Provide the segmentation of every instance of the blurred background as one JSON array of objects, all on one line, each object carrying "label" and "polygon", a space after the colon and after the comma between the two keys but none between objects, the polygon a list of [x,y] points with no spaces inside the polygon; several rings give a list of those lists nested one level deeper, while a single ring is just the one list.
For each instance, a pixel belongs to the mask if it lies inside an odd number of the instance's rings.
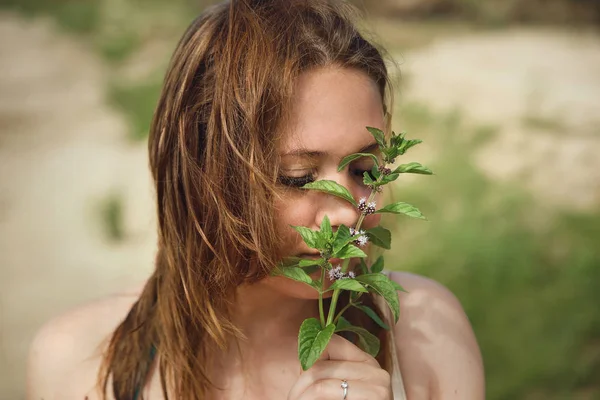
[{"label": "blurred background", "polygon": [[[399,65],[394,129],[425,140],[401,161],[421,161],[434,169],[436,176],[407,178],[396,185],[394,197],[417,205],[429,218],[428,222],[400,219],[387,221],[394,231],[393,249],[386,257],[388,268],[414,271],[442,282],[458,296],[470,318],[484,355],[489,399],[600,399],[600,31],[600,1],[594,0],[357,0],[367,15],[366,25]],[[175,44],[191,20],[210,2],[193,0],[0,0],[0,400],[24,399],[25,356],[32,337],[45,321],[79,304],[142,282],[151,270],[156,240],[153,195],[148,169],[145,140],[165,69]]]}]

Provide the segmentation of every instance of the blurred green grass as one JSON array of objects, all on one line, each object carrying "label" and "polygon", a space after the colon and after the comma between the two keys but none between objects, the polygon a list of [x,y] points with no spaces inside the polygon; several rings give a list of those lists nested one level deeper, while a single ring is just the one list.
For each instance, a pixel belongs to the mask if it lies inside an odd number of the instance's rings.
[{"label": "blurred green grass", "polygon": [[[157,0],[2,0],[1,8],[17,12],[29,18],[50,17],[64,33],[77,36],[91,47],[101,60],[108,64],[110,82],[107,93],[107,101],[126,116],[130,129],[129,139],[137,141],[146,139],[153,112],[160,92],[163,74],[171,54],[162,50],[162,48],[174,49],[179,38],[193,18],[207,6],[218,2],[214,0],[178,0],[170,2]],[[138,61],[132,58],[157,42],[164,45],[152,56],[153,70],[146,76],[130,76],[125,71]]]},{"label": "blurred green grass", "polygon": [[53,17],[57,21],[59,26],[70,32],[80,34],[88,34],[94,32],[100,27],[102,2],[98,1],[57,1],[35,0],[3,0],[0,4],[3,8],[19,12],[24,15],[29,17],[33,17],[41,15],[47,15]]},{"label": "blurred green grass", "polygon": [[[449,287],[460,300],[474,327],[484,358],[489,399],[600,399],[600,290],[600,209],[586,214],[551,209],[531,198],[516,183],[504,184],[490,181],[473,166],[471,160],[479,145],[500,131],[491,127],[468,126],[456,111],[437,116],[423,105],[408,104],[401,110],[398,124],[412,137],[427,138],[422,147],[437,141],[438,153],[431,167],[437,175],[428,178],[422,177],[407,185],[399,183],[394,193],[395,198],[418,206],[430,220],[426,223],[405,219],[387,221],[395,230],[387,265],[432,277]],[[409,152],[401,162],[414,161]]]},{"label": "blurred green grass", "polygon": [[574,26],[596,24],[600,23],[600,3],[596,0],[422,0],[418,1],[404,0],[350,0],[359,6],[367,8],[371,13],[393,17],[398,17],[439,22],[448,20],[465,21],[481,26],[492,27],[500,27],[515,24],[557,24]]},{"label": "blurred green grass", "polygon": [[127,118],[129,125],[129,138],[134,141],[143,141],[147,139],[151,122],[162,84],[162,79],[155,78],[138,83],[114,83],[109,88],[108,101],[116,108],[123,112]]},{"label": "blurred green grass", "polygon": [[118,193],[114,192],[110,193],[100,200],[98,207],[100,220],[104,237],[110,242],[117,243],[121,242],[125,239],[124,216],[124,202],[123,197]]}]

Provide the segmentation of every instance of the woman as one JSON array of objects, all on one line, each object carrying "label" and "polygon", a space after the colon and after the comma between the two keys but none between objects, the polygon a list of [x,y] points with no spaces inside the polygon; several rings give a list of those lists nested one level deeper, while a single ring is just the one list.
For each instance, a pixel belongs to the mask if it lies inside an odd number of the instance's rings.
[{"label": "woman", "polygon": [[[369,158],[358,159],[339,173],[336,168],[341,157],[358,151],[378,153],[366,126],[385,128],[389,121],[389,79],[381,53],[357,32],[346,6],[333,1],[237,0],[211,8],[195,20],[184,35],[173,56],[152,125],[149,146],[151,167],[157,191],[159,240],[155,271],[142,289],[90,304],[48,323],[38,335],[31,349],[28,384],[28,399],[286,399],[290,400],[341,399],[357,400],[426,399],[483,399],[482,363],[474,335],[459,303],[445,287],[421,277],[396,271],[390,275],[409,291],[401,294],[401,319],[388,335],[359,315],[345,314],[355,323],[366,327],[383,338],[382,350],[376,360],[336,334],[322,358],[306,372],[302,372],[297,357],[297,333],[302,320],[318,314],[316,293],[303,284],[269,274],[284,256],[315,257],[289,225],[316,227],[326,214],[334,226],[355,224],[359,213],[346,202],[324,193],[302,191],[299,187],[315,179],[332,179],[347,187],[357,199],[370,190],[362,184],[362,174],[373,166]],[[376,226],[379,218],[375,214],[365,219],[363,227]],[[381,316],[390,321],[385,308],[380,306]]]}]

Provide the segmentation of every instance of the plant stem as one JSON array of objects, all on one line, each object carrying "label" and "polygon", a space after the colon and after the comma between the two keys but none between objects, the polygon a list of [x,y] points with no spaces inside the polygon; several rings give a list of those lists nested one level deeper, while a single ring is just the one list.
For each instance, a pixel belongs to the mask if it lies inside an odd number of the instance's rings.
[{"label": "plant stem", "polygon": [[[355,225],[355,230],[359,230],[365,217],[365,213],[361,213],[357,222],[356,227]],[[372,190],[366,202],[367,204],[371,202],[375,196],[376,194],[376,190]],[[381,175],[378,179],[378,182],[381,178]]]},{"label": "plant stem", "polygon": [[[351,296],[349,302],[337,315],[336,315],[333,321],[333,323],[337,323],[338,320],[346,310],[352,306],[355,306],[360,304],[360,302],[358,303],[352,301]],[[361,291],[356,298],[355,300],[358,300],[363,293]]]},{"label": "plant stem", "polygon": [[[342,289],[335,289],[332,298],[327,318],[327,322],[325,326],[327,326],[337,320],[340,314],[334,318],[335,311],[340,293]],[[361,213],[354,229],[357,231],[359,230],[365,217],[365,213]],[[342,272],[346,272],[349,266],[350,258],[343,260],[342,267]],[[372,201],[375,196],[377,192],[374,187],[366,202],[367,204]],[[377,178],[376,182],[380,182],[383,177],[383,173]],[[348,307],[346,307],[341,311],[343,312]]]},{"label": "plant stem", "polygon": [[328,310],[327,322],[326,326],[331,325],[329,324],[333,323],[333,319],[335,312],[335,308],[337,304],[337,301],[341,291],[340,289],[335,289],[332,296],[332,302],[331,300],[329,311]]},{"label": "plant stem", "polygon": [[319,306],[320,320],[322,328],[325,328],[325,321],[323,303],[323,291],[326,289],[324,288],[325,282],[324,284],[325,278],[325,268],[321,266],[321,282],[322,284],[321,291],[319,291]]}]

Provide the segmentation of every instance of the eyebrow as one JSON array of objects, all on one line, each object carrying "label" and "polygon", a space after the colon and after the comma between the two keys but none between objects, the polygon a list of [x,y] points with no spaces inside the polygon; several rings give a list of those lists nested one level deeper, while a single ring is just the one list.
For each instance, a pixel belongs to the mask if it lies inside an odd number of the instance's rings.
[{"label": "eyebrow", "polygon": [[[282,155],[282,157],[291,156],[304,157],[308,157],[313,158],[327,156],[328,152],[319,151],[313,150],[309,150],[304,148],[300,148],[289,152]],[[357,151],[356,153],[370,153],[379,148],[377,141],[365,146]]]}]

